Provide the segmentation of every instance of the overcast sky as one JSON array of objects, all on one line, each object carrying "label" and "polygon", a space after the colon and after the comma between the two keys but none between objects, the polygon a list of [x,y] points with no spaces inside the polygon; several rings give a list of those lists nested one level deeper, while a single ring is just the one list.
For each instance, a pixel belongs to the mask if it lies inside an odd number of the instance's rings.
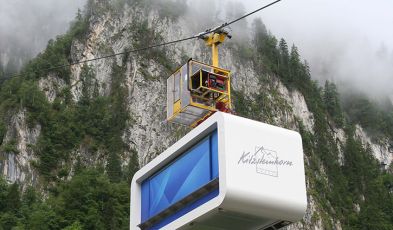
[{"label": "overcast sky", "polygon": [[[338,85],[342,85],[346,82],[371,94],[393,94],[393,0],[283,0],[277,4],[257,14],[257,16],[262,18],[268,29],[278,38],[284,37],[289,44],[295,43],[299,48],[302,57],[309,61],[313,77],[319,79],[329,79],[335,81]],[[46,46],[48,40],[66,31],[70,22],[75,16],[78,8],[82,8],[86,0],[0,0],[0,62],[4,63],[10,58],[9,54],[16,54],[28,56],[37,53]],[[241,0],[248,12],[273,1],[264,0]],[[235,0],[215,0],[216,2],[223,1],[237,1]],[[243,36],[237,33],[233,36]],[[192,0],[193,2],[202,0]]]},{"label": "overcast sky", "polygon": [[0,0],[0,64],[4,65],[11,59],[17,55],[23,58],[27,58],[35,55],[45,47],[49,39],[65,32],[68,28],[70,23],[75,17],[78,8],[82,8],[85,0]]},{"label": "overcast sky", "polygon": [[[313,77],[321,79],[329,78],[341,85],[346,82],[372,94],[393,94],[393,0],[295,0],[282,0],[282,1],[258,14],[273,34],[280,38],[285,38],[289,44],[295,43],[299,48],[303,57],[309,61],[312,69]],[[266,0],[243,0],[247,10],[252,10],[271,2]]]}]

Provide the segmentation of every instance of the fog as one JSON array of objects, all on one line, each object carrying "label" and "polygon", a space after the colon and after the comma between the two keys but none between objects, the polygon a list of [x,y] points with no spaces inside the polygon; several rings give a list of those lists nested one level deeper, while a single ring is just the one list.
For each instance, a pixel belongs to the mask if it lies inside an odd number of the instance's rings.
[{"label": "fog", "polygon": [[[358,89],[374,97],[384,95],[390,95],[393,99],[393,1],[383,0],[368,1],[364,0],[298,0],[294,1],[284,0],[258,14],[272,33],[279,38],[284,37],[289,44],[295,43],[299,48],[301,54],[310,64],[312,76],[322,82],[326,79],[334,81],[342,90],[347,87]],[[248,11],[269,3],[267,0],[242,0]]]},{"label": "fog", "polygon": [[27,60],[31,58],[44,49],[49,39],[53,38],[57,35],[64,33],[68,28],[71,21],[75,18],[78,8],[83,8],[85,0],[0,0],[0,65],[9,72],[19,68]]},{"label": "fog", "polygon": [[[269,30],[278,38],[285,38],[290,46],[293,42],[298,47],[302,57],[309,62],[313,77],[323,82],[326,78],[333,81],[342,89],[348,86],[362,90],[372,96],[389,95],[393,98],[393,13],[393,1],[383,0],[368,1],[364,0],[282,0],[281,2],[258,13],[255,17],[261,17]],[[86,0],[0,0],[0,64],[4,67],[8,65],[8,69],[14,69],[20,67],[24,61],[29,59],[45,48],[48,40],[66,31],[70,23],[75,16],[78,8],[82,8]],[[217,17],[223,19],[229,19],[237,13],[250,11],[271,2],[266,0],[246,0],[240,1],[244,6],[231,0],[215,0],[214,4],[206,0],[188,0],[189,3],[199,5],[205,16],[199,18],[205,18],[204,22],[198,21],[199,27],[204,28],[215,25]],[[234,39],[242,38],[247,35],[247,30],[241,31],[247,26],[244,20],[232,26]],[[247,19],[250,25],[253,17]],[[219,12],[218,17],[213,11]]]}]

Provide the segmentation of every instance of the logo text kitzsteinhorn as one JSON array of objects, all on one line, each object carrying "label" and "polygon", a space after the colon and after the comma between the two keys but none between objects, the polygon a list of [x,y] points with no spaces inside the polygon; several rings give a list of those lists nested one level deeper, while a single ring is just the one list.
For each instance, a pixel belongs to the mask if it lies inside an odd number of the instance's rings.
[{"label": "logo text kitzsteinhorn", "polygon": [[293,166],[293,162],[292,161],[284,160],[280,160],[279,157],[269,158],[271,159],[266,159],[266,154],[258,154],[264,150],[264,148],[262,147],[258,147],[260,148],[257,148],[255,153],[251,154],[251,152],[243,152],[243,153],[240,157],[238,164],[243,164],[256,165],[267,165],[286,166]]}]

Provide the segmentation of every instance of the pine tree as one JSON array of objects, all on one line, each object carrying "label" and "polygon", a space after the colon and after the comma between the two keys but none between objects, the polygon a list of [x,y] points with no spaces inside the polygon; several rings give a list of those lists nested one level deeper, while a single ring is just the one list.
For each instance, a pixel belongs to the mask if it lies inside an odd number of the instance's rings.
[{"label": "pine tree", "polygon": [[282,38],[279,43],[279,51],[280,55],[279,68],[279,72],[285,81],[285,83],[287,83],[289,75],[289,55],[288,46],[285,40]]},{"label": "pine tree", "polygon": [[10,212],[17,212],[21,205],[20,194],[19,185],[16,183],[14,183],[9,187],[7,196],[6,197],[6,210]]},{"label": "pine tree", "polygon": [[333,119],[336,124],[336,125],[341,126],[343,123],[343,119],[341,107],[340,103],[339,94],[337,88],[335,84],[328,81],[326,81],[325,84],[323,93],[323,97],[326,109],[328,113]]},{"label": "pine tree", "polygon": [[[2,67],[0,63],[0,85],[2,83],[2,79],[4,76],[3,68]],[[1,60],[0,58],[0,62],[1,64]]]},{"label": "pine tree", "polygon": [[5,211],[6,209],[7,204],[6,203],[7,193],[8,188],[7,183],[3,178],[4,177],[0,176],[0,213]]},{"label": "pine tree", "polygon": [[119,181],[123,178],[122,177],[121,163],[119,155],[116,152],[112,151],[114,152],[110,152],[108,159],[107,165],[106,169],[108,174],[109,180],[113,183],[121,182]]},{"label": "pine tree", "polygon": [[257,58],[253,61],[257,61],[255,63],[262,66],[271,72],[278,73],[279,66],[280,62],[280,56],[279,52],[277,48],[277,39],[269,33],[266,28],[261,19],[254,19],[253,25],[253,29],[254,33],[253,38],[253,42],[255,45],[257,53]]},{"label": "pine tree", "polygon": [[2,145],[3,140],[6,133],[6,127],[4,122],[1,116],[0,117],[0,145]]},{"label": "pine tree", "polygon": [[254,36],[253,40],[257,47],[257,49],[261,49],[264,42],[263,42],[267,37],[268,35],[266,27],[260,18],[258,18],[254,20],[252,26],[253,26]]},{"label": "pine tree", "polygon": [[292,66],[293,65],[300,65],[300,56],[298,52],[298,48],[293,44],[291,48],[290,58]]},{"label": "pine tree", "polygon": [[79,103],[83,105],[88,105],[92,95],[93,85],[94,72],[92,70],[88,65],[84,65],[82,68],[80,76],[82,83],[82,91],[81,89],[82,94],[81,99],[80,97]]},{"label": "pine tree", "polygon": [[22,196],[22,201],[23,205],[30,207],[34,204],[37,203],[38,199],[38,195],[34,187],[30,186],[25,190],[25,191]]},{"label": "pine tree", "polygon": [[127,181],[130,183],[132,180],[132,178],[134,175],[139,169],[138,155],[136,151],[134,149],[131,153],[131,156],[128,165],[128,171],[126,177]]},{"label": "pine tree", "polygon": [[292,84],[299,80],[300,79],[301,69],[300,55],[299,55],[297,47],[294,45],[292,45],[291,49],[289,65],[290,76],[288,76],[288,80],[291,85],[292,82]]},{"label": "pine tree", "polygon": [[282,38],[279,43],[279,48],[280,54],[282,58],[282,59],[287,60],[289,59],[289,54],[287,42]]}]

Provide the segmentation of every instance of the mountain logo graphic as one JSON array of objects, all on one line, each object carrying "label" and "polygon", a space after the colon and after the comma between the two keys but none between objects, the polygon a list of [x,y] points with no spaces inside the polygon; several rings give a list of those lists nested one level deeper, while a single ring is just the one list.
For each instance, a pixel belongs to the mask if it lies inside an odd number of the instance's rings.
[{"label": "mountain logo graphic", "polygon": [[[277,164],[264,164],[260,162],[259,161],[256,165],[256,172],[262,174],[275,177],[278,177],[278,168]],[[269,162],[274,162],[277,158],[277,152],[272,150],[265,149],[261,147],[256,146],[255,149],[256,157],[259,159],[264,159]]]},{"label": "mountain logo graphic", "polygon": [[254,153],[244,151],[240,157],[238,163],[238,165],[242,164],[251,166],[255,167],[256,173],[274,177],[279,177],[279,167],[291,167],[295,164],[291,161],[279,159],[277,151],[264,148],[263,146],[255,146]]}]

